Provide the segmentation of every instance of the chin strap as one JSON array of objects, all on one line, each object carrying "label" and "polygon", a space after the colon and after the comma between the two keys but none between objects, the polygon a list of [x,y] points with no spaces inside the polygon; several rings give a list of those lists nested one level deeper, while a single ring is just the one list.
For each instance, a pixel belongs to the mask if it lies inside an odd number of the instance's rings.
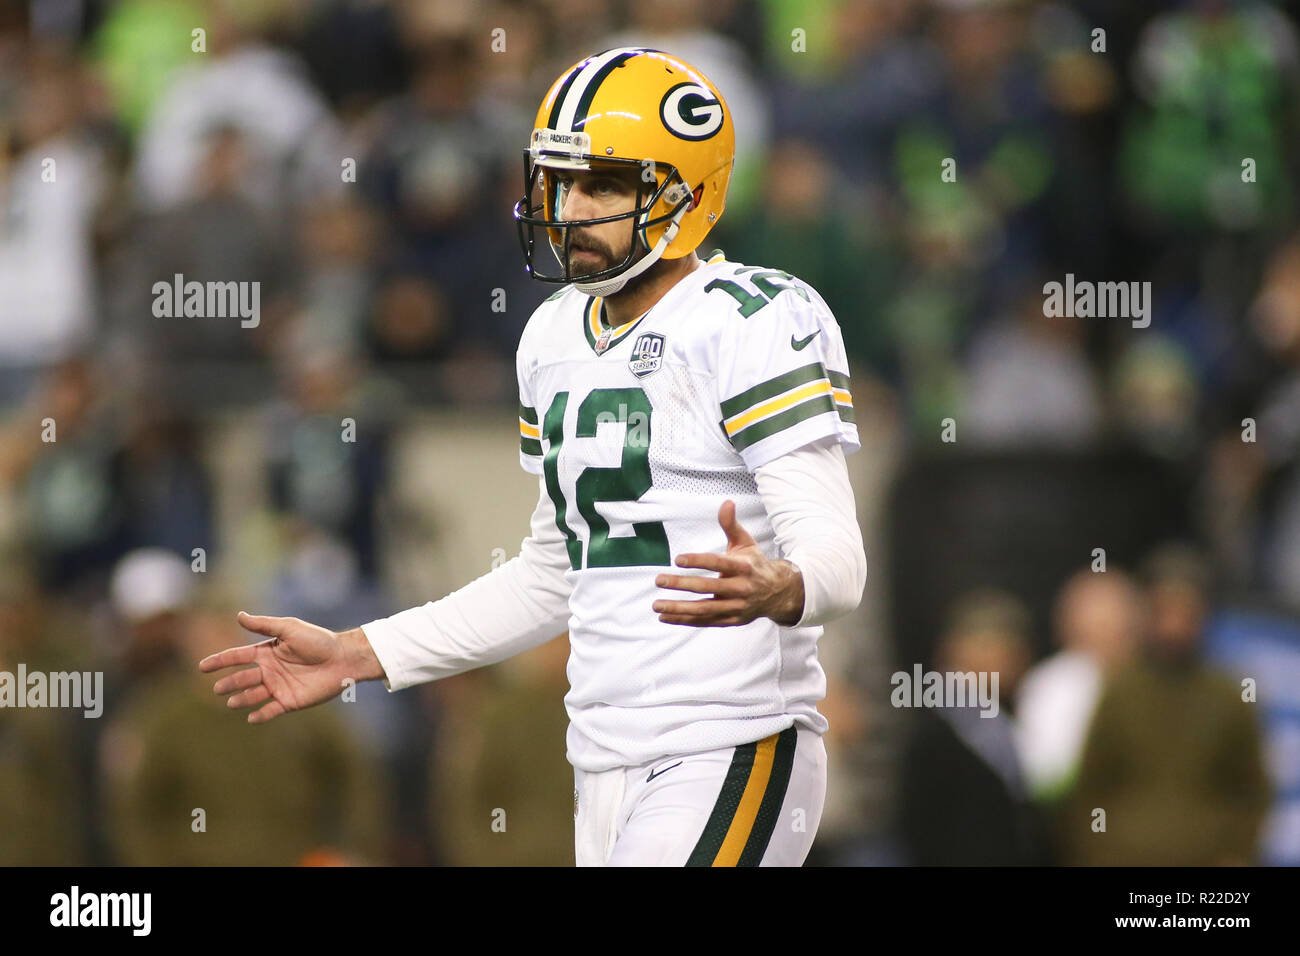
[{"label": "chin strap", "polygon": [[692,204],[687,203],[682,205],[670,221],[656,246],[644,257],[619,275],[602,280],[591,282],[574,282],[575,288],[587,295],[598,297],[605,297],[618,293],[628,281],[644,272],[660,259],[667,246],[673,241],[679,230],[681,220]]}]

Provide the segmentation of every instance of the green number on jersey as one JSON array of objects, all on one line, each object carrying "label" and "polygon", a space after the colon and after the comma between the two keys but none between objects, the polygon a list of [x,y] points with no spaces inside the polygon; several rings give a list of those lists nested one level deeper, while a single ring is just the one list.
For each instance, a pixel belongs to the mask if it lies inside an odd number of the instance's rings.
[{"label": "green number on jersey", "polygon": [[806,301],[811,301],[808,293],[802,286],[790,284],[794,277],[782,270],[770,270],[761,272],[750,277],[756,287],[770,299],[774,299],[780,292],[788,290],[794,292]]},{"label": "green number on jersey", "polygon": [[[653,484],[648,460],[651,405],[641,388],[595,388],[583,401],[578,411],[575,437],[594,437],[601,420],[627,422],[621,461],[619,467],[587,467],[579,476],[576,484],[577,508],[589,525],[587,568],[672,564],[665,526],[659,521],[633,523],[633,536],[610,538],[608,522],[595,510],[598,501],[637,501]],[[550,445],[543,462],[547,490],[556,508],[557,527],[564,535],[572,569],[581,569],[581,544],[566,521],[567,507],[558,480],[558,457],[563,438],[563,421],[569,393],[559,392],[546,413],[544,431]]]},{"label": "green number on jersey", "polygon": [[559,486],[557,461],[563,439],[563,424],[569,393],[560,391],[554,398],[544,417],[543,433],[548,441],[549,446],[543,460],[543,466],[546,488],[555,506],[557,527],[564,534],[571,567],[578,571],[581,563],[581,544],[566,522],[567,509],[565,500]]},{"label": "green number on jersey", "polygon": [[783,291],[793,291],[806,301],[811,301],[807,291],[799,285],[788,284],[795,278],[782,270],[768,270],[758,271],[760,267],[746,266],[735,270],[739,272],[755,272],[750,278],[760,295],[754,295],[734,281],[722,279],[714,279],[703,288],[706,293],[719,288],[737,301],[741,317],[747,318],[762,308]]},{"label": "green number on jersey", "polygon": [[725,292],[736,300],[742,317],[747,318],[767,304],[769,300],[757,295],[753,295],[738,284],[730,280],[722,279],[714,279],[703,288],[706,293],[718,288]]}]

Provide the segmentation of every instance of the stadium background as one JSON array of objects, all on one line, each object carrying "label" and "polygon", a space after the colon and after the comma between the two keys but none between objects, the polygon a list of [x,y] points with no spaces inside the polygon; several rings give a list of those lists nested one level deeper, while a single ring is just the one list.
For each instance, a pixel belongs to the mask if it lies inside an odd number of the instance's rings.
[{"label": "stadium background", "polygon": [[[460,0],[8,0],[0,5],[0,669],[103,670],[106,713],[96,721],[53,710],[0,710],[0,863],[572,864],[572,774],[563,756],[565,639],[488,670],[389,696],[380,686],[259,728],[226,711],[195,661],[240,639],[235,610],[297,616],[338,630],[441,596],[517,552],[536,489],[516,463],[513,347],[532,309],[553,290],[525,276],[509,211],[522,188],[521,156],[539,99],[560,70],[588,53],[630,43],[665,49],[702,68],[729,100],[737,130],[737,170],[725,216],[702,250],[790,271],[820,290],[844,329],[863,451],[850,460],[871,571],[862,608],[826,629],[831,789],[812,863],[1300,863],[1300,286],[1300,37],[1293,7],[1256,2],[996,2],[992,0],[539,0],[477,4]],[[1108,675],[1106,737],[1079,742],[1021,700],[1034,668],[1065,647]],[[890,707],[890,673],[913,667],[1000,672],[1002,713],[988,722]],[[1041,286],[1070,274],[1095,281],[1152,281],[1153,320],[1044,318]],[[173,277],[261,282],[261,320],[154,318],[151,286]],[[1144,670],[1153,637],[1139,610],[1152,598],[1220,677]],[[1109,843],[1088,828],[1094,806],[1124,808]],[[1242,675],[1258,681],[1258,702],[1232,705]],[[1099,547],[1105,550],[1106,585],[1088,580]],[[1092,705],[1098,690],[1066,679],[1070,692]],[[341,419],[356,421],[356,442],[339,441]],[[194,28],[206,30],[206,53],[190,51]],[[1049,753],[1020,751],[1031,732]]]}]

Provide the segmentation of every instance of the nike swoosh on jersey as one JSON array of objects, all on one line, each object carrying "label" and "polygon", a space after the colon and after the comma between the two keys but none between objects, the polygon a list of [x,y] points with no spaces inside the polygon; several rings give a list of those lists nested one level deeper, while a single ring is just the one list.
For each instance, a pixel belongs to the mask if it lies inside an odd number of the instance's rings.
[{"label": "nike swoosh on jersey", "polygon": [[652,770],[647,778],[646,782],[648,783],[656,777],[680,765],[684,761],[679,761],[661,770]]},{"label": "nike swoosh on jersey", "polygon": [[794,350],[801,350],[805,347],[822,331],[819,329],[806,337],[798,340],[792,335],[790,344]]}]

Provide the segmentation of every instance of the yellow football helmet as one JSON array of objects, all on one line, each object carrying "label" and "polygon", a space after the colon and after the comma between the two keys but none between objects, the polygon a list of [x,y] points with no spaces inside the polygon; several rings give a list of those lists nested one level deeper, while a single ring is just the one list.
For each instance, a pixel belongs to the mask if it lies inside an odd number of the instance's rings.
[{"label": "yellow football helmet", "polygon": [[[734,129],[728,108],[717,88],[695,68],[662,51],[631,47],[613,49],[588,57],[569,68],[553,83],[538,111],[529,147],[524,150],[525,196],[515,204],[514,214],[527,271],[539,281],[574,285],[589,295],[610,295],[661,258],[676,259],[692,253],[722,216],[734,161]],[[645,189],[638,189],[635,209],[599,219],[561,220],[555,170],[592,170],[594,164],[638,167]],[[607,269],[578,277],[569,273],[570,230],[622,219],[629,219],[634,238],[625,261]],[[537,269],[535,231],[545,227],[550,246],[561,267],[561,274],[543,274]],[[638,239],[647,255],[636,261]]]}]

